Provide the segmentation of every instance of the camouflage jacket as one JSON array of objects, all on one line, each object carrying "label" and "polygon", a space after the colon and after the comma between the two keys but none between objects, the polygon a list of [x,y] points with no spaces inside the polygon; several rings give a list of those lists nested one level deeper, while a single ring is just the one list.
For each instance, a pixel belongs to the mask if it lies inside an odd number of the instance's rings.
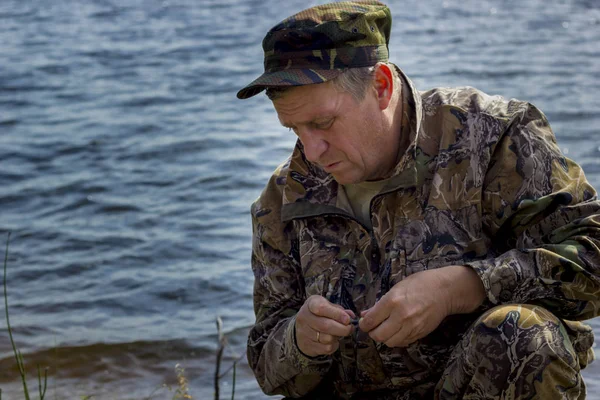
[{"label": "camouflage jacket", "polygon": [[537,303],[564,319],[583,366],[593,357],[591,328],[577,321],[599,316],[600,299],[600,203],[578,164],[562,156],[550,127],[542,112],[529,103],[489,96],[473,88],[441,88],[419,93],[404,75],[404,118],[401,135],[409,135],[411,144],[401,158],[389,183],[371,202],[372,229],[368,229],[346,211],[337,207],[338,184],[330,175],[306,160],[299,142],[288,160],[277,169],[252,209],[253,231],[252,268],[255,276],[254,299],[256,322],[248,337],[248,360],[264,393],[298,397],[326,391],[329,398],[350,398],[352,394],[384,389],[400,391],[439,378],[451,350],[478,314],[448,316],[436,331],[406,348],[389,348],[360,333],[341,339],[339,350],[331,356],[310,358],[299,352],[294,335],[295,316],[307,297],[316,293],[357,313],[371,306],[398,281],[418,271],[450,265],[469,265],[479,274],[488,296],[482,310],[501,303]]}]

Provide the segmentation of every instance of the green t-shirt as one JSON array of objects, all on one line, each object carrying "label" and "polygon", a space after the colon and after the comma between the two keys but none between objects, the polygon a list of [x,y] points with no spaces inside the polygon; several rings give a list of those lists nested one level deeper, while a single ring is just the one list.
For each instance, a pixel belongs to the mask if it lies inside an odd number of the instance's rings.
[{"label": "green t-shirt", "polygon": [[338,207],[342,208],[349,212],[366,226],[370,228],[372,227],[370,215],[370,204],[373,197],[379,193],[384,186],[388,183],[389,179],[383,179],[385,180],[373,181],[367,181],[355,184],[343,185],[343,193],[338,193]]}]

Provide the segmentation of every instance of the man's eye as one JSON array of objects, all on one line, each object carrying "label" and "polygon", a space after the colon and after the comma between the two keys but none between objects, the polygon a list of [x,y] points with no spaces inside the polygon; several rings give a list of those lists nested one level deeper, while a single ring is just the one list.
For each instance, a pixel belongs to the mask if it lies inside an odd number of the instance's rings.
[{"label": "man's eye", "polygon": [[332,123],[333,123],[334,119],[331,119],[324,122],[316,123],[315,126],[316,128],[321,130],[325,130],[331,127]]}]

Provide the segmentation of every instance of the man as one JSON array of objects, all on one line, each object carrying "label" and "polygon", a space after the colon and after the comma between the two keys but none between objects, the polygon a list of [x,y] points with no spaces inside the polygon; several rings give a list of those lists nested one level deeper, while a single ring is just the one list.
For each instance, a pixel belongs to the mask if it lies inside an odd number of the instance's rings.
[{"label": "man", "polygon": [[583,399],[586,391],[579,371],[593,359],[591,328],[575,321],[595,317],[600,313],[600,203],[579,166],[561,154],[545,116],[529,103],[489,96],[473,88],[437,89],[422,93],[387,59],[391,19],[390,10],[377,0],[328,4],[308,9],[285,20],[270,30],[264,39],[265,73],[238,93],[239,98],[250,97],[266,89],[282,124],[299,137],[292,155],[276,171],[252,209],[254,235],[252,259],[256,323],[249,335],[248,360],[264,393],[312,399],[461,399]]}]

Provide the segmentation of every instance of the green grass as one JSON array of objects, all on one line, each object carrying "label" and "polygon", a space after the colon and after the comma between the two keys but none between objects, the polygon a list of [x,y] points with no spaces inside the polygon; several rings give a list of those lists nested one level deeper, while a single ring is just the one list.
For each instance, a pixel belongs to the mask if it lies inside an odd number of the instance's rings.
[{"label": "green grass", "polygon": [[[4,263],[4,277],[3,282],[5,306],[5,314],[9,336],[13,351],[18,367],[22,382],[25,399],[30,400],[30,396],[26,379],[26,372],[23,357],[21,353],[17,348],[14,341],[12,333],[12,329],[10,324],[8,304],[7,283],[7,273],[8,251],[10,239],[10,233],[8,233]],[[37,367],[39,396],[40,400],[43,400],[45,396],[47,387],[47,369],[44,370],[44,375],[43,386],[42,383],[42,376],[39,364]],[[1,391],[0,393],[0,400],[1,400]]]}]

